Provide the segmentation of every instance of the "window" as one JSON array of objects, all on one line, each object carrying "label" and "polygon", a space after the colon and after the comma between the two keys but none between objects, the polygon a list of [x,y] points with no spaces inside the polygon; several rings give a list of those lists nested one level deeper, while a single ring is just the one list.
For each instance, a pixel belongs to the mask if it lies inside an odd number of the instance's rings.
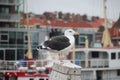
[{"label": "window", "polygon": [[16,33],[14,32],[9,32],[9,44],[16,44]]},{"label": "window", "polygon": [[31,80],[35,80],[32,78],[28,79]]},{"label": "window", "polygon": [[9,7],[1,7],[0,9],[0,13],[3,13],[8,14],[10,12]]},{"label": "window", "polygon": [[3,60],[4,58],[4,50],[0,50],[0,60]]},{"label": "window", "polygon": [[79,45],[83,47],[85,46],[85,37],[83,36],[79,36]]},{"label": "window", "polygon": [[75,44],[78,45],[79,45],[79,35],[74,35],[75,39]]},{"label": "window", "polygon": [[118,52],[118,59],[120,59],[120,52]]},{"label": "window", "polygon": [[118,70],[117,71],[117,76],[120,76],[120,69]]},{"label": "window", "polygon": [[38,24],[34,26],[38,29],[40,28],[40,25]]},{"label": "window", "polygon": [[82,51],[78,52],[78,51],[74,54],[76,55],[75,58],[75,64],[77,65],[81,65],[81,61],[79,60],[84,60],[85,58],[85,53]]},{"label": "window", "polygon": [[116,53],[114,52],[115,53],[111,53],[111,59],[116,59]]},{"label": "window", "polygon": [[38,79],[41,80],[45,80],[43,79]]},{"label": "window", "polygon": [[24,50],[22,49],[17,49],[17,60],[22,59],[24,59]]},{"label": "window", "polygon": [[92,54],[92,58],[99,58],[99,52],[95,51],[93,51]]},{"label": "window", "polygon": [[5,53],[5,60],[15,60],[15,50],[6,50]]},{"label": "window", "polygon": [[79,41],[81,42],[85,42],[85,37],[83,36],[79,36]]},{"label": "window", "polygon": [[8,35],[7,34],[3,34],[2,36],[1,34],[1,41],[7,41],[8,39]]},{"label": "window", "polygon": [[79,60],[80,59],[82,59],[82,61],[85,57],[85,52],[81,51],[78,52],[78,51],[74,54],[76,55],[75,58]]},{"label": "window", "polygon": [[35,45],[35,48],[37,44],[38,45],[39,40],[38,42],[39,37],[39,33],[37,32],[31,32],[31,34],[30,35],[32,44]]},{"label": "window", "polygon": [[23,32],[18,32],[16,36],[17,36],[17,44],[23,44],[23,39],[24,41],[23,36]]},{"label": "window", "polygon": [[[9,27],[11,25],[8,23],[4,23],[6,22],[2,23],[4,22],[0,22],[0,27]],[[4,32],[3,30],[2,32]]]},{"label": "window", "polygon": [[29,40],[28,39],[27,34],[25,37],[25,41]]},{"label": "window", "polygon": [[24,42],[28,42],[28,38],[27,34],[24,34]]}]

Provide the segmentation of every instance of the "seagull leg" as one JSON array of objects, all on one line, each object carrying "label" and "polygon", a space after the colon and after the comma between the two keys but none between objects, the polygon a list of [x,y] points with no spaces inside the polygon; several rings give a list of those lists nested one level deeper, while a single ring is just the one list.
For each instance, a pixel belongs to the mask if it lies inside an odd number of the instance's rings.
[{"label": "seagull leg", "polygon": [[59,59],[60,61],[61,59],[61,53],[58,53]]},{"label": "seagull leg", "polygon": [[59,54],[59,59],[62,63],[63,62],[63,58],[62,53],[61,51]]}]

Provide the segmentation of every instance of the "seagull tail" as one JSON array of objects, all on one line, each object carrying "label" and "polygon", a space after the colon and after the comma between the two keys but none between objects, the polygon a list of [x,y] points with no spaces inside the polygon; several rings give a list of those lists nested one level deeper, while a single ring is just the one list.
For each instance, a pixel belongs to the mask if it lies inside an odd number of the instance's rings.
[{"label": "seagull tail", "polygon": [[40,50],[45,49],[46,51],[47,48],[44,44],[43,42],[42,44],[40,44],[37,48],[37,50],[39,50],[42,49]]}]

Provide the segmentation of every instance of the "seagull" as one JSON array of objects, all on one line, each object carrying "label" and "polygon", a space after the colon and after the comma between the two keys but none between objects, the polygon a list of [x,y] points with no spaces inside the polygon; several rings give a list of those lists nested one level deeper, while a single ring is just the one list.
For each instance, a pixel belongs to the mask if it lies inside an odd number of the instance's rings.
[{"label": "seagull", "polygon": [[59,58],[61,53],[62,56],[63,53],[66,54],[73,48],[75,41],[74,35],[79,35],[79,33],[74,31],[73,29],[67,29],[66,31],[65,29],[64,35],[56,36],[49,39],[41,43],[37,48],[38,50],[42,49],[43,50],[47,50],[52,52],[56,52],[59,53]]}]

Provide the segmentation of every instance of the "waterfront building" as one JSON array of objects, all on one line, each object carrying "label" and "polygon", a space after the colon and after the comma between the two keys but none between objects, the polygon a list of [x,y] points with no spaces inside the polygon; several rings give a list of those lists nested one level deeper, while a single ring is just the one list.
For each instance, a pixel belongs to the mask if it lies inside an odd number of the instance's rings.
[{"label": "waterfront building", "polygon": [[[21,28],[20,25],[20,18],[21,20],[20,13],[20,6],[23,5],[23,0],[0,0],[0,53],[1,57],[0,55],[0,60],[15,60],[24,59],[27,51],[27,42],[28,44],[27,37],[27,29],[25,28]],[[36,47],[39,43],[39,40],[41,40],[39,35],[43,35],[44,37],[44,30],[40,31],[36,29],[32,29],[30,32],[32,48],[32,50],[34,58],[37,58],[37,52]],[[40,37],[43,39],[45,38]]]}]

